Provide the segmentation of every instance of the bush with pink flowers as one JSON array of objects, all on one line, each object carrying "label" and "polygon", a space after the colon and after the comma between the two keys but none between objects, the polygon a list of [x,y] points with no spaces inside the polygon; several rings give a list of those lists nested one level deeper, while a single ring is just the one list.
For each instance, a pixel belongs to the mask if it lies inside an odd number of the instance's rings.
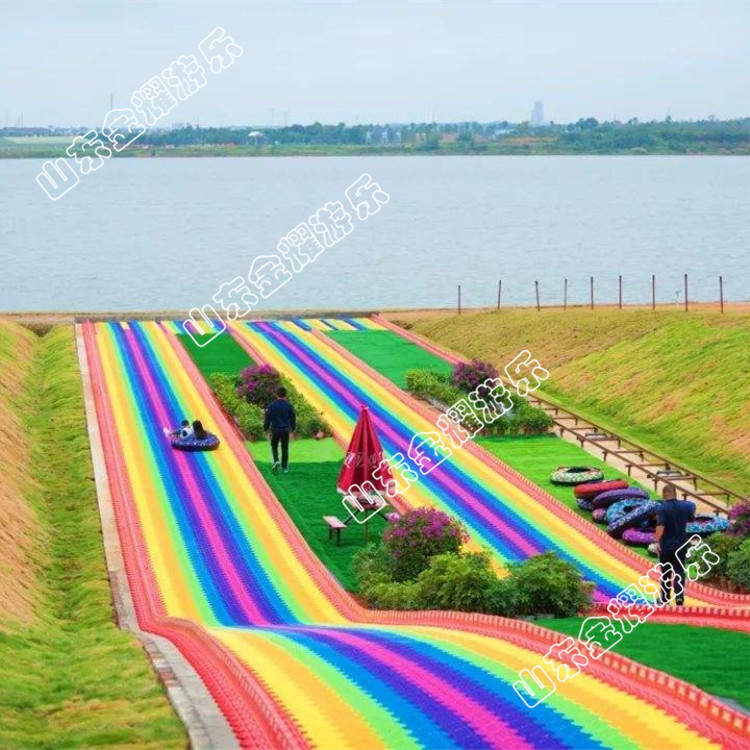
[{"label": "bush with pink flowers", "polygon": [[494,378],[498,377],[498,373],[492,364],[475,359],[468,363],[459,362],[454,366],[452,378],[453,385],[467,392],[471,392],[489,378]]},{"label": "bush with pink flowers", "polygon": [[462,524],[441,511],[432,508],[422,507],[405,513],[396,520],[389,523],[383,535],[383,545],[392,562],[392,573],[394,581],[404,581],[415,577],[428,567],[431,556],[449,552],[457,552],[467,537]]},{"label": "bush with pink flowers", "polygon": [[729,510],[728,517],[731,525],[729,532],[732,536],[745,537],[750,536],[750,499],[736,504]]},{"label": "bush with pink flowers", "polygon": [[239,396],[245,399],[250,403],[266,408],[276,398],[278,389],[282,385],[280,373],[268,364],[246,367],[241,373],[237,390]]}]

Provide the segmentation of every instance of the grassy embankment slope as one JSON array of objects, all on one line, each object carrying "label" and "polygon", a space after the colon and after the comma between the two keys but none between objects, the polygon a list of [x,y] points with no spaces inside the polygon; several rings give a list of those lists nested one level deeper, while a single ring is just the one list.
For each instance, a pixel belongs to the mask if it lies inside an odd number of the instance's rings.
[{"label": "grassy embankment slope", "polygon": [[541,393],[558,402],[744,494],[750,492],[750,382],[747,371],[750,342],[750,313],[743,311],[720,312],[634,309],[558,310],[511,309],[494,312],[455,314],[426,312],[391,313],[388,317],[466,356],[486,359],[501,367],[525,347],[552,373]]},{"label": "grassy embankment slope", "polygon": [[185,747],[187,740],[183,727],[173,711],[136,639],[115,627],[105,565],[72,329],[60,327],[39,338],[19,326],[0,321],[0,415],[6,434],[0,437],[0,454],[4,459],[0,473],[0,644],[0,748],[119,747]]}]

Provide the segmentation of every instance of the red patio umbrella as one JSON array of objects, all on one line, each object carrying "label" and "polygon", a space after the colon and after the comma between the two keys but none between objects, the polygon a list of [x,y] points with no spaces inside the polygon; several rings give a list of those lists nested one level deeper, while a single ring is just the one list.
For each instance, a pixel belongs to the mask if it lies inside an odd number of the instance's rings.
[{"label": "red patio umbrella", "polygon": [[374,472],[384,459],[383,451],[370,417],[369,408],[363,407],[353,433],[337,483],[337,489],[340,493],[352,495],[364,506],[372,506],[373,501],[366,488],[373,487],[384,494],[393,477],[386,463],[379,472],[379,478],[375,477]]}]

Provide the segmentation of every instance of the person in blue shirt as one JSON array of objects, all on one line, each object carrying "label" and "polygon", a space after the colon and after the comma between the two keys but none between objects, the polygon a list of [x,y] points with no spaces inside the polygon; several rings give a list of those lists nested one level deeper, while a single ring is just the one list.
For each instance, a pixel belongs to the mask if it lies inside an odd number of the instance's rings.
[{"label": "person in blue shirt", "polygon": [[668,485],[663,488],[662,496],[663,500],[658,511],[655,538],[660,563],[672,566],[662,570],[660,585],[660,604],[666,604],[670,601],[672,588],[674,591],[676,603],[680,607],[684,603],[686,543],[689,537],[686,531],[686,524],[694,519],[696,508],[695,503],[685,500],[677,500],[674,486]]},{"label": "person in blue shirt", "polygon": [[[271,446],[273,461],[272,471],[276,472],[280,465],[285,474],[289,471],[288,467],[289,451],[289,436],[296,428],[296,414],[294,408],[286,399],[287,394],[285,388],[281,387],[277,392],[277,398],[267,408],[265,413],[264,430],[271,433]],[[279,464],[278,450],[279,442],[281,446],[281,464]]]}]

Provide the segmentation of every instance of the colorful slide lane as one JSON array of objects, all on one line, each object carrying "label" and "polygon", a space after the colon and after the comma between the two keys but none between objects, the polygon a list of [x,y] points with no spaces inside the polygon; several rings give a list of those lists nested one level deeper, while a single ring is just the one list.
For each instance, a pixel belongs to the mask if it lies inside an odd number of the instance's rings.
[{"label": "colorful slide lane", "polygon": [[[229,423],[172,331],[158,323],[82,323],[81,329],[124,562],[140,628],[170,638],[199,672],[244,747],[396,748],[503,747],[634,747],[658,744],[665,747],[742,746],[748,731],[746,719],[693,687],[608,653],[534,709],[526,708],[511,688],[519,669],[534,665],[558,635],[523,622],[455,613],[393,613],[364,611],[346,594],[313,555],[260,476],[234,427]],[[223,443],[214,454],[185,454],[172,450],[161,429],[186,415],[198,415]]]},{"label": "colorful slide lane", "polygon": [[[597,599],[604,602],[638,579],[648,568],[647,562],[607,536],[471,442],[402,494],[408,505],[434,505],[463,519],[476,545],[491,548],[501,563],[515,561],[551,549],[578,566],[585,576],[596,584]],[[406,454],[413,434],[435,429],[436,412],[420,404],[320,332],[303,330],[290,321],[233,323],[229,330],[259,358],[270,363],[293,379],[313,404],[322,411],[340,436],[349,436],[362,404],[369,407],[386,452]],[[746,620],[749,597],[738,597],[695,584],[690,605],[741,607]]]}]

